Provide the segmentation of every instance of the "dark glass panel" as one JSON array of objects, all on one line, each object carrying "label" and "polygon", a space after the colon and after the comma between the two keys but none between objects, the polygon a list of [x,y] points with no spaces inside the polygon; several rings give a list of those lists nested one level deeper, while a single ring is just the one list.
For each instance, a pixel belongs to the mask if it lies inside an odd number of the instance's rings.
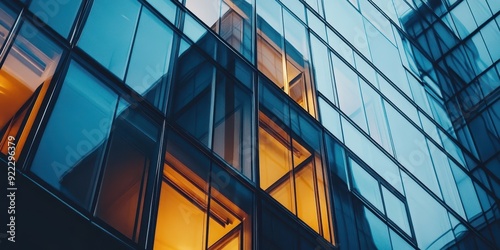
[{"label": "dark glass panel", "polygon": [[125,235],[129,238],[137,242],[139,238],[143,210],[149,174],[155,172],[157,155],[158,154],[157,143],[160,126],[138,111],[132,109],[128,103],[121,102],[112,127],[112,133],[103,176],[96,211],[96,216],[100,218]]},{"label": "dark glass panel", "polygon": [[212,95],[212,86],[215,76],[215,67],[195,50],[191,47],[179,55],[177,63],[176,74],[173,82],[172,91],[172,95],[171,112],[170,117],[181,127],[209,148],[209,135]]},{"label": "dark glass panel", "polygon": [[237,170],[249,178],[253,180],[252,167],[252,148],[253,143],[252,128],[252,102],[250,94],[242,90],[238,83],[220,73],[218,75],[215,98],[215,110],[214,131],[213,150]]}]

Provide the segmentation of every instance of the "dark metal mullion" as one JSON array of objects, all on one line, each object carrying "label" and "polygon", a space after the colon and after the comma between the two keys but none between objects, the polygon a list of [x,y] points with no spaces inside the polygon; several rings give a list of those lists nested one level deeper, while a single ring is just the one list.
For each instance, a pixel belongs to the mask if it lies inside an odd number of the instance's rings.
[{"label": "dark metal mullion", "polygon": [[[137,229],[138,229],[140,234],[140,224],[139,227],[138,226],[139,219],[143,210],[144,206],[143,205],[141,209],[141,203],[143,204],[142,198],[146,195],[142,193],[145,191],[145,182],[147,171],[148,166],[151,164],[147,156],[144,160],[141,182],[139,190],[137,207],[136,210],[136,216],[135,216],[133,232],[132,239],[136,240],[137,233]],[[142,222],[142,217],[141,219]]]}]

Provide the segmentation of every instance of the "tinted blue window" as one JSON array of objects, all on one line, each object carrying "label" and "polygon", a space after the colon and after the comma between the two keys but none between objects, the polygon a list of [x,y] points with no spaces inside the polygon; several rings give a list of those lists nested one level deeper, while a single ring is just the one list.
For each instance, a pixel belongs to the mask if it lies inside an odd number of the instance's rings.
[{"label": "tinted blue window", "polygon": [[67,75],[56,103],[43,134],[32,164],[31,171],[54,188],[60,191],[72,200],[84,207],[89,207],[104,146],[109,133],[118,97],[106,87],[77,64],[73,62],[70,66]]},{"label": "tinted blue window", "polygon": [[126,83],[142,96],[159,108],[164,106],[162,99],[162,92],[165,92],[163,87],[169,66],[173,34],[172,30],[154,16],[149,10],[144,9],[141,15],[130,63],[126,79]]},{"label": "tinted blue window", "polygon": [[411,235],[410,226],[406,210],[406,207],[404,203],[391,192],[384,187],[382,187],[383,198],[386,210],[387,217],[393,221],[402,229],[409,235]]},{"label": "tinted blue window", "polygon": [[371,239],[375,245],[377,249],[391,249],[391,244],[387,225],[383,222],[370,211],[366,208],[364,208],[365,217],[367,222],[370,233]]},{"label": "tinted blue window", "polygon": [[[81,48],[105,67],[120,78],[124,77],[126,65],[128,61],[133,37],[139,13],[140,5],[137,1],[129,0],[120,1],[114,0],[97,0],[93,2],[92,9],[86,23],[78,44]],[[119,4],[120,8],[115,7]]]},{"label": "tinted blue window", "polygon": [[320,111],[321,121],[324,127],[328,129],[331,133],[341,141],[343,141],[342,128],[341,129],[340,117],[339,113],[331,107],[328,103],[323,100],[323,98],[319,98],[318,103],[319,109]]},{"label": "tinted blue window", "polygon": [[[407,200],[412,222],[415,232],[415,234],[419,248],[423,249],[432,248],[440,248],[445,246],[449,242],[454,240],[453,235],[447,232],[452,232],[450,223],[447,211],[435,200],[419,185],[408,176],[406,174],[402,174],[404,184],[407,195]],[[428,225],[434,225],[431,227]]]},{"label": "tinted blue window", "polygon": [[397,165],[393,162],[384,154],[357,129],[345,119],[341,119],[345,142],[348,147],[374,170],[392,185],[401,193],[404,194],[400,177],[400,171]]},{"label": "tinted blue window", "polygon": [[349,163],[351,168],[352,180],[352,184],[355,190],[359,193],[365,198],[373,205],[382,212],[384,211],[378,181],[361,167],[358,163],[351,159],[349,159]]},{"label": "tinted blue window", "polygon": [[73,25],[76,16],[81,4],[82,0],[51,1],[37,0],[33,0],[29,8],[40,20],[46,23],[64,37],[68,37],[70,31]]},{"label": "tinted blue window", "polygon": [[177,8],[175,4],[172,1],[168,0],[148,0],[149,3],[154,7],[165,17],[172,23],[175,24],[176,12]]},{"label": "tinted blue window", "polygon": [[311,35],[310,37],[311,41],[311,50],[313,62],[313,70],[314,68],[316,86],[317,90],[327,97],[332,103],[336,104],[336,99],[333,85],[329,55],[329,51],[325,45],[315,36]]}]

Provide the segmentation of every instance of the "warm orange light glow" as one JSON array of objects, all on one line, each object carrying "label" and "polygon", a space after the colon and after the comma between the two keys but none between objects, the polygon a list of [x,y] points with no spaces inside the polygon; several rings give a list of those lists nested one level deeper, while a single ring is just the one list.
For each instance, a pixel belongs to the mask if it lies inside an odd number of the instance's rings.
[{"label": "warm orange light glow", "polygon": [[177,250],[192,249],[220,249],[235,250],[242,249],[242,233],[250,234],[248,227],[249,220],[244,220],[249,216],[218,191],[212,188],[209,202],[207,192],[208,184],[187,167],[167,153],[170,163],[164,165],[164,175],[165,179],[162,184],[154,244],[154,249],[173,249]]},{"label": "warm orange light glow", "polygon": [[261,112],[259,116],[259,159],[260,187],[269,193],[272,197],[297,216],[308,225],[330,242],[332,242],[331,229],[330,230],[329,203],[320,156],[289,136],[286,131],[270,118]]}]

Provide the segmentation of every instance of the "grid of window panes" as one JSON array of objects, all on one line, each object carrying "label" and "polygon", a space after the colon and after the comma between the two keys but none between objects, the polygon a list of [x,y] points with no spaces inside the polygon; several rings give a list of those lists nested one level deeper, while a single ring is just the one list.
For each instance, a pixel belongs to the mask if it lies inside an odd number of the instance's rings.
[{"label": "grid of window panes", "polygon": [[499,72],[498,53],[500,6],[496,1],[316,0],[144,0],[14,1],[0,2],[1,22],[0,50],[1,107],[1,153],[7,154],[6,137],[16,136],[24,171],[51,192],[109,232],[136,248],[173,249],[310,249],[334,245],[347,249],[398,249],[439,248],[466,245],[482,249],[498,247],[498,204],[500,180]]}]

